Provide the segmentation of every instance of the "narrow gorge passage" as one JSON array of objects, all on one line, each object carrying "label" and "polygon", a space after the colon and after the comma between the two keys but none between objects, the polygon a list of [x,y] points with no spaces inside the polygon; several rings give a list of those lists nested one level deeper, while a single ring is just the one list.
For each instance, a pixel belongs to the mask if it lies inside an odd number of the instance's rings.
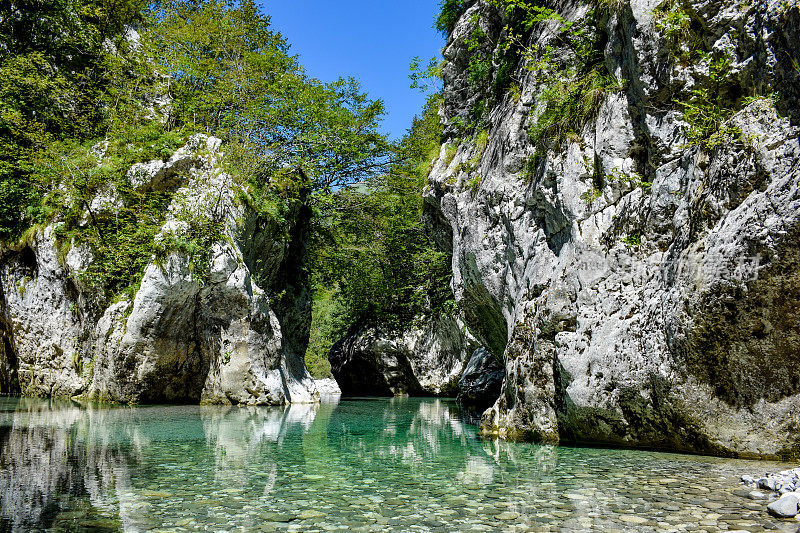
[{"label": "narrow gorge passage", "polygon": [[0,12],[0,531],[762,531],[800,530],[800,351],[800,6],[797,0],[429,0],[411,3],[225,0],[8,0]]}]

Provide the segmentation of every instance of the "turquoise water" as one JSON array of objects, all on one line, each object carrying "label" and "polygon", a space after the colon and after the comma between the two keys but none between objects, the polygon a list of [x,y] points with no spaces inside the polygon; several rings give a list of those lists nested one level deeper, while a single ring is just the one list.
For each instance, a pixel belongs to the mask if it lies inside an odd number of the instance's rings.
[{"label": "turquoise water", "polygon": [[265,408],[182,406],[87,408],[68,402],[0,398],[0,530],[113,531],[495,531],[577,531],[796,530],[799,522],[774,520],[764,512],[765,503],[748,500],[737,480],[740,474],[782,469],[788,465],[625,450],[554,447],[478,440],[475,429],[451,401],[428,399],[347,400],[334,404]]}]

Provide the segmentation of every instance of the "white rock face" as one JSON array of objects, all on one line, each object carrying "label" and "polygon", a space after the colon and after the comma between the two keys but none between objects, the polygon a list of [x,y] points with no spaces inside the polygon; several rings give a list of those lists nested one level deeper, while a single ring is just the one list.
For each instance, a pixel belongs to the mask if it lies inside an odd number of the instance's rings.
[{"label": "white rock face", "polygon": [[[451,135],[432,171],[426,196],[429,220],[441,241],[452,241],[455,296],[468,326],[480,342],[505,361],[507,378],[499,401],[483,415],[482,430],[487,434],[549,442],[578,441],[749,456],[796,456],[799,450],[800,374],[800,144],[797,74],[787,72],[781,56],[796,54],[797,7],[760,2],[745,8],[714,0],[689,2],[708,30],[704,36],[712,47],[731,46],[731,71],[735,81],[748,90],[770,78],[784,100],[757,100],[737,112],[730,121],[742,135],[707,151],[685,143],[681,112],[659,102],[682,84],[689,86],[709,77],[699,69],[672,63],[652,17],[656,1],[636,0],[609,16],[605,60],[611,71],[630,82],[624,90],[609,95],[578,138],[548,152],[526,178],[523,164],[534,151],[526,130],[536,121],[536,99],[542,89],[524,67],[519,72],[521,98],[505,95],[488,114],[488,143],[482,154],[470,139],[456,140],[454,116],[467,117],[477,98],[469,89],[467,52],[463,42],[478,14],[487,34],[502,28],[503,17],[485,2],[476,2],[461,19],[446,49],[444,115]],[[554,6],[569,20],[580,20],[586,9],[565,1]],[[644,188],[619,177],[635,174],[653,185]],[[534,33],[531,43],[548,36]]]},{"label": "white rock face", "polygon": [[316,387],[321,397],[337,397],[341,395],[341,390],[336,381],[332,378],[325,378],[321,379],[316,379],[315,382]]},{"label": "white rock face", "polygon": [[2,287],[3,318],[1,322],[3,339],[0,365],[3,369],[1,392],[14,392],[10,383],[18,381],[24,394],[32,396],[70,396],[85,391],[88,377],[82,366],[84,343],[84,325],[77,313],[76,288],[59,261],[52,227],[48,227],[37,236],[32,243],[0,264],[0,283]]},{"label": "white rock face", "polygon": [[[197,134],[166,162],[158,161],[134,166],[128,174],[135,187],[176,190],[158,240],[190,232],[187,216],[212,218],[223,212],[221,238],[210,250],[206,277],[194,273],[190,258],[181,252],[169,252],[163,260],[150,262],[132,302],[123,300],[104,309],[92,310],[78,275],[91,261],[90,249],[73,245],[62,264],[58,258],[52,225],[37,235],[33,243],[0,263],[0,282],[3,290],[2,321],[3,350],[0,354],[4,392],[18,382],[21,394],[45,396],[82,396],[121,402],[202,402],[252,405],[315,402],[319,393],[303,362],[310,311],[308,294],[296,268],[292,242],[286,241],[286,228],[258,219],[235,201],[233,180],[220,168],[220,140]],[[266,293],[285,283],[288,304],[274,304]]]},{"label": "white rock face", "polygon": [[397,334],[389,333],[371,328],[353,331],[334,345],[330,351],[331,371],[345,395],[398,395],[402,394],[455,395],[458,387],[458,381],[470,357],[478,345],[461,321],[451,317],[444,316],[424,321],[422,325]]}]

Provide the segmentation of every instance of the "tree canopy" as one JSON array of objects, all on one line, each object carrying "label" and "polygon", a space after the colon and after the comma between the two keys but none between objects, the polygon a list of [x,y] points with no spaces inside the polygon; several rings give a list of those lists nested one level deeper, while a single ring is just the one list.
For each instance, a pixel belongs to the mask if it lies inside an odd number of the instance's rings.
[{"label": "tree canopy", "polygon": [[[62,206],[46,206],[62,180],[53,172],[42,171],[45,159],[58,160],[74,155],[77,146],[110,138],[131,137],[134,130],[202,132],[218,135],[228,143],[233,160],[239,159],[238,169],[265,190],[277,187],[287,191],[286,172],[301,168],[312,190],[323,194],[386,169],[391,157],[391,144],[378,128],[384,112],[383,102],[367,98],[353,78],[324,83],[309,77],[292,54],[284,38],[270,27],[270,20],[252,0],[165,0],[149,3],[144,0],[5,0],[0,7],[0,235],[7,240],[35,223],[50,219]],[[162,123],[152,123],[161,110]]]},{"label": "tree canopy", "polygon": [[301,168],[310,181],[312,190],[325,193],[387,169],[392,146],[378,128],[385,109],[381,101],[368,99],[352,77],[325,84],[308,76],[294,56],[289,55],[289,46],[280,34],[271,30],[268,17],[261,14],[252,0],[207,0],[200,2],[165,0],[151,11],[153,55],[171,76],[175,104],[171,120],[176,124],[185,124],[217,134],[248,152],[258,163],[260,177],[277,177],[285,169]]}]

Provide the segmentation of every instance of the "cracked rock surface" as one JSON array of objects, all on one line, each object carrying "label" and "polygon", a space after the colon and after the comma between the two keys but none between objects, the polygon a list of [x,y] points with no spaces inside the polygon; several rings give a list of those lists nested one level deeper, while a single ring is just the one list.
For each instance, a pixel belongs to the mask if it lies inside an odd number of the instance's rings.
[{"label": "cracked rock surface", "polygon": [[[129,403],[161,402],[216,403],[257,405],[317,401],[317,387],[305,368],[304,357],[310,324],[310,295],[302,267],[308,213],[299,208],[287,216],[286,226],[262,219],[234,199],[235,189],[231,176],[222,170],[220,140],[197,134],[168,160],[135,165],[128,174],[132,185],[146,190],[169,188],[175,192],[158,239],[181,236],[190,229],[185,214],[221,218],[221,236],[212,247],[205,277],[196,276],[189,255],[178,250],[148,264],[134,297],[100,308],[92,305],[91,288],[82,286],[80,273],[92,261],[91,250],[77,243],[64,258],[60,260],[53,225],[46,226],[22,249],[5,250],[0,266],[0,337],[0,385],[3,391],[32,396],[79,397]],[[113,209],[117,201],[112,190],[102,192],[92,206]],[[269,296],[282,292],[281,299]]]},{"label": "cracked rock surface", "polygon": [[[595,118],[589,119],[578,136],[548,150],[530,170],[532,147],[527,130],[536,122],[542,85],[523,64],[516,72],[520,95],[503,94],[487,112],[485,148],[457,131],[460,118],[468,117],[479,96],[470,91],[466,37],[478,23],[489,37],[500,33],[504,16],[486,2],[472,2],[451,35],[445,53],[443,115],[449,134],[429,178],[425,204],[433,231],[453,249],[454,292],[466,325],[506,367],[502,395],[482,416],[482,433],[513,439],[608,444],[749,457],[797,458],[800,448],[800,140],[797,74],[788,59],[798,60],[797,34],[800,16],[797,3],[694,0],[684,3],[708,50],[729,60],[732,79],[744,93],[759,93],[766,79],[781,97],[746,100],[726,122],[739,133],[711,149],[687,142],[683,112],[670,99],[708,81],[708,65],[685,65],[673,59],[655,20],[656,0],[631,0],[602,20],[607,70],[629,83],[605,95]],[[563,0],[552,3],[567,20],[581,20],[587,7]],[[614,176],[636,174],[649,185],[643,186]],[[535,29],[530,44],[547,37]]]}]

